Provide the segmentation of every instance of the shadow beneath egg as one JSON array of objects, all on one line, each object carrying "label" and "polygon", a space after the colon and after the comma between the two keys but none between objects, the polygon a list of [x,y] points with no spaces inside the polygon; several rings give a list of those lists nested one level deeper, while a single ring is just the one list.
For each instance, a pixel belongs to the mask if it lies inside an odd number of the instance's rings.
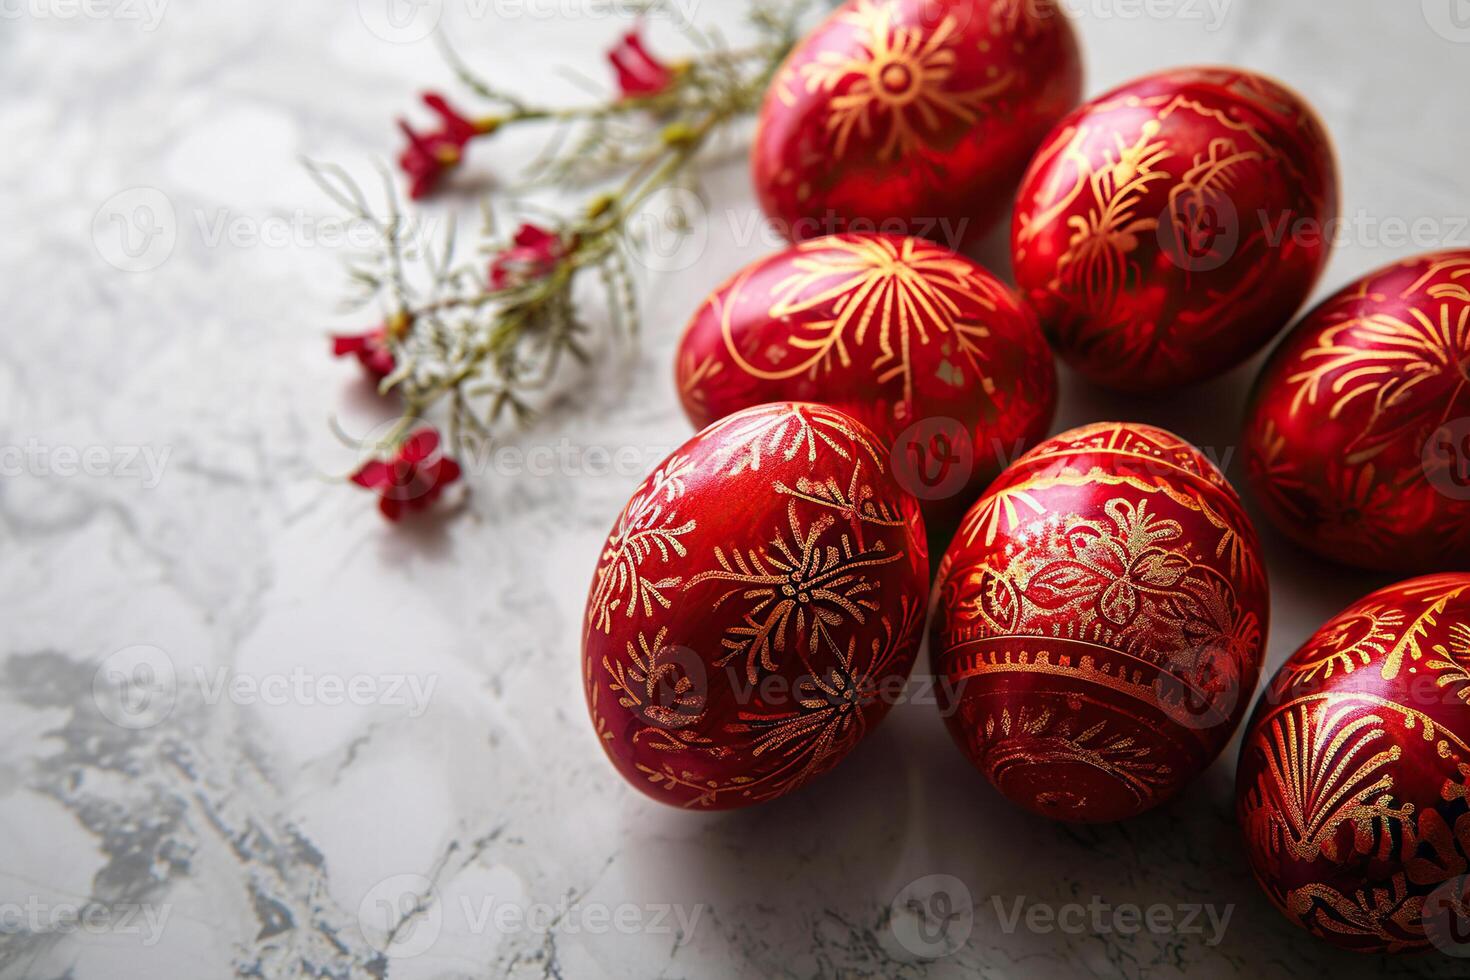
[{"label": "shadow beneath egg", "polygon": [[[678,812],[638,798],[623,813],[626,847],[620,857],[635,893],[703,906],[708,915],[690,941],[729,943],[745,961],[744,970],[776,970],[777,950],[813,949],[817,964],[796,972],[838,975],[850,970],[960,977],[979,970],[1043,978],[1076,976],[1085,967],[1095,975],[1289,977],[1357,967],[1388,977],[1453,975],[1450,960],[1368,957],[1338,951],[1298,930],[1273,907],[1252,878],[1234,818],[1234,746],[1178,797],[1149,813],[1116,824],[1061,824],[1038,818],[1008,803],[961,757],[932,704],[903,704],[835,770],[788,797],[746,809],[713,814]],[[899,937],[894,925],[906,912],[896,902],[908,886],[934,876],[953,876],[944,908],[967,931],[961,948],[932,960],[914,953]],[[1129,905],[1166,908],[1175,928],[1158,932],[1129,928],[1109,910]],[[1046,915],[1028,927],[1031,909],[1058,910],[1084,908],[1082,928],[1062,928]]]}]

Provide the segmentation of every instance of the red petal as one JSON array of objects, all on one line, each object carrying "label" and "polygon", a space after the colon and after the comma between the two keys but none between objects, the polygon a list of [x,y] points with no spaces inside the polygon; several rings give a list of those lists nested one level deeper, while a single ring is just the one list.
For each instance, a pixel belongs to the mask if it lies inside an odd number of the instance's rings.
[{"label": "red petal", "polygon": [[339,357],[364,351],[367,347],[371,333],[361,335],[333,335],[333,355]]},{"label": "red petal", "polygon": [[555,233],[536,225],[527,223],[521,226],[514,237],[514,243],[522,248],[541,249],[550,244],[559,245],[559,238]]},{"label": "red petal", "polygon": [[388,485],[391,481],[391,474],[389,466],[381,460],[371,460],[350,477],[351,482],[368,489],[375,490]]},{"label": "red petal", "polygon": [[441,487],[450,485],[460,479],[462,472],[461,467],[454,459],[446,457],[442,460],[436,475],[436,486]]},{"label": "red petal", "polygon": [[402,502],[386,496],[379,500],[379,508],[384,517],[391,521],[398,521],[402,512]]},{"label": "red petal", "polygon": [[400,448],[398,454],[398,459],[407,463],[418,463],[424,461],[438,449],[439,443],[439,435],[434,428],[426,428],[417,431],[406,440]]},{"label": "red petal", "polygon": [[625,96],[655,94],[667,87],[672,80],[672,73],[669,68],[648,53],[638,32],[634,30],[625,35],[617,46],[609,52],[608,58],[617,75],[620,88]]}]

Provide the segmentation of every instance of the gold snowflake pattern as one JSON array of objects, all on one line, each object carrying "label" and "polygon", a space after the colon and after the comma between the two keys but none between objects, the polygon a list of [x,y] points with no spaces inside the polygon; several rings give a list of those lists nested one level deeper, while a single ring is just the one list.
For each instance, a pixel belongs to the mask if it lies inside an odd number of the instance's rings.
[{"label": "gold snowflake pattern", "polygon": [[735,597],[749,603],[740,624],[730,628],[720,644],[727,651],[716,663],[722,667],[738,657],[743,659],[747,682],[756,684],[761,672],[781,669],[776,659],[792,645],[807,664],[823,643],[833,645],[831,632],[850,620],[862,625],[876,608],[877,583],[862,574],[862,570],[892,563],[903,555],[886,549],[881,541],[869,550],[860,549],[847,533],[839,533],[835,542],[824,541],[837,519],[825,513],[803,528],[794,499],[788,503],[786,532],[779,532],[769,546],[743,552],[714,547],[714,559],[719,567],[690,577],[684,591],[713,580],[731,586],[713,602],[714,610]]},{"label": "gold snowflake pattern", "polygon": [[739,721],[728,726],[729,732],[751,736],[753,756],[784,755],[783,765],[766,778],[777,783],[776,793],[805,781],[830,767],[861,739],[866,729],[866,710],[879,698],[882,686],[893,673],[893,663],[906,649],[899,638],[913,635],[921,604],[904,596],[898,629],[885,617],[882,621],[884,637],[871,640],[866,664],[859,664],[857,640],[851,637],[843,648],[828,635],[824,638],[833,659],[831,666],[803,677],[795,686],[796,709],[771,716],[741,712]]}]

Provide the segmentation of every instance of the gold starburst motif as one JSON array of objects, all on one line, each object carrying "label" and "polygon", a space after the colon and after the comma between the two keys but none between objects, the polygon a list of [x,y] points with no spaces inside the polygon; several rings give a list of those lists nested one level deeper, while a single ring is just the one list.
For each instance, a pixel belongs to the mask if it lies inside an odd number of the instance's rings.
[{"label": "gold starburst motif", "polygon": [[823,52],[817,59],[801,67],[800,74],[808,93],[822,92],[831,95],[827,127],[836,157],[844,157],[854,133],[868,141],[880,127],[887,126],[877,157],[886,163],[925,147],[925,133],[933,133],[947,118],[969,124],[976,122],[987,102],[1011,86],[1015,75],[1009,72],[980,87],[962,91],[950,91],[958,60],[958,20],[948,13],[931,32],[920,25],[894,26],[894,4],[864,0],[840,18],[858,29],[856,53]]},{"label": "gold starburst motif", "polygon": [[831,311],[797,326],[789,345],[800,355],[776,370],[751,363],[739,349],[728,315],[721,321],[727,351],[744,372],[764,380],[780,380],[851,365],[855,350],[872,343],[878,351],[872,364],[880,384],[902,379],[903,393],[899,417],[911,416],[914,383],[913,350],[945,336],[979,376],[978,384],[989,394],[995,387],[984,371],[984,355],[978,343],[991,334],[978,317],[998,309],[993,290],[965,259],[932,244],[915,239],[840,238],[803,244],[792,263],[793,273],[773,286],[769,318],[779,321],[819,311]]},{"label": "gold starburst motif", "polygon": [[829,636],[825,638],[832,664],[801,678],[793,687],[796,704],[793,711],[770,715],[741,712],[739,721],[728,726],[727,731],[751,735],[753,756],[782,755],[783,765],[765,778],[776,783],[774,792],[780,793],[829,768],[861,739],[866,729],[866,709],[879,699],[882,684],[892,675],[892,664],[906,648],[901,638],[912,635],[921,606],[905,596],[902,603],[902,615],[897,631],[886,617],[882,621],[885,636],[871,640],[866,665],[859,662],[857,640],[851,637],[844,648]]}]

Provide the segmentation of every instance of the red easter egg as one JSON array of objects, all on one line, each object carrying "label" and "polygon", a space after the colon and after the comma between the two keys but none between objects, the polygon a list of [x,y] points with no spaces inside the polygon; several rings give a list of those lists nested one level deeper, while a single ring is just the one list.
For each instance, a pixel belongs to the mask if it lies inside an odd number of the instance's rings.
[{"label": "red easter egg", "polygon": [[1080,99],[1082,69],[1069,19],[1053,0],[848,0],[798,45],[776,76],[762,108],[752,150],[753,179],[765,214],[793,242],[842,231],[887,231],[921,235],[954,246],[984,233],[1003,217],[1026,164],[1048,130]]},{"label": "red easter egg", "polygon": [[946,724],[968,758],[1006,798],[1042,816],[1089,823],[1137,815],[1169,798],[1217,757],[1242,717],[1259,674],[1268,621],[1269,600],[1262,557],[1250,522],[1219,470],[1195,448],[1168,432],[1142,425],[1106,422],[1073,430],[1040,445],[1007,470],[973,507],[940,565],[931,630],[931,648]]},{"label": "red easter egg", "polygon": [[921,239],[895,236],[841,234],[798,244],[750,265],[711,295],[696,313],[680,342],[676,379],[686,413],[697,428],[749,406],[784,399],[832,404],[869,426],[892,452],[894,468],[901,482],[924,502],[969,501],[1008,463],[1045,434],[1055,412],[1056,384],[1053,356],[1031,315],[1010,289],[971,260]]},{"label": "red easter egg", "polygon": [[1256,385],[1244,432],[1247,472],[1256,497],[1279,530],[1303,546],[1333,560],[1374,569],[1415,573],[1470,565],[1470,249],[1418,256],[1370,273],[1322,303],[1298,324],[1272,355]]},{"label": "red easter egg", "polygon": [[586,609],[583,636],[583,678],[589,710],[599,741],[621,775],[660,802],[706,810],[738,807],[782,796],[835,765],[886,712],[909,675],[921,636],[929,572],[923,525],[916,502],[892,477],[884,448],[862,424],[831,407],[781,402],[735,413],[694,436],[646,478],[623,511],[602,550]]},{"label": "red easter egg", "polygon": [[1278,671],[1254,713],[1242,745],[1237,777],[1237,811],[1255,877],[1275,905],[1293,922],[1332,944],[1362,952],[1402,952],[1439,947],[1462,956],[1470,953],[1470,906],[1465,903],[1470,855],[1470,573],[1417,578],[1372,593],[1327,622]]},{"label": "red easter egg", "polygon": [[1016,280],[1062,358],[1093,381],[1125,390],[1150,390],[1185,384],[1223,373],[1255,353],[1282,329],[1307,299],[1327,260],[1338,208],[1335,160],[1323,126],[1302,98],[1270,79],[1236,68],[1181,68],[1147,76],[1115,89],[1073,111],[1048,137],[1022,182],[1011,232]]}]

